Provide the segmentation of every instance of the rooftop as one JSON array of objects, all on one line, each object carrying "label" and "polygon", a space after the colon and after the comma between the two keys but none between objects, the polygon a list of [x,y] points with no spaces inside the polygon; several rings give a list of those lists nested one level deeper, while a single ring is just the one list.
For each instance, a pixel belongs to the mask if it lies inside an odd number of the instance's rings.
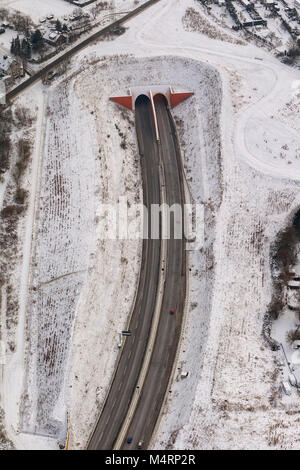
[{"label": "rooftop", "polygon": [[63,37],[62,33],[51,30],[47,30],[43,35],[43,37],[46,41],[50,41],[55,43],[62,35]]},{"label": "rooftop", "polygon": [[11,57],[7,56],[4,56],[0,54],[0,70],[7,71],[11,65],[14,61]]}]

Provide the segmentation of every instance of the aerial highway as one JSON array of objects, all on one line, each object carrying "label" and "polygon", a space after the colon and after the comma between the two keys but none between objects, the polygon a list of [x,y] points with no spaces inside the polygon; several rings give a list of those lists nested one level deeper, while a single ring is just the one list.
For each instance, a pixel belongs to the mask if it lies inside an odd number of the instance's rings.
[{"label": "aerial highway", "polygon": [[[174,217],[170,221],[170,239],[166,240],[167,247],[165,257],[162,261],[161,239],[151,239],[151,214],[148,210],[148,228],[149,238],[144,240],[140,279],[136,300],[129,327],[132,334],[126,339],[114,376],[109,393],[88,445],[88,449],[113,449],[127,415],[130,404],[136,389],[146,350],[158,294],[158,284],[163,261],[164,269],[164,288],[155,341],[143,387],[142,387],[133,418],[128,424],[128,430],[121,445],[126,449],[135,449],[142,441],[142,447],[146,448],[153,432],[165,395],[176,354],[181,328],[185,297],[185,238],[174,239]],[[165,98],[161,95],[155,96],[155,106],[160,136],[159,143],[156,137],[150,100],[142,94],[137,100],[135,109],[136,127],[142,166],[144,203],[147,207],[161,203],[161,186],[160,166],[163,165],[166,202],[171,207],[175,202],[183,207],[184,201],[181,160],[173,121]]]},{"label": "aerial highway", "polygon": [[[177,221],[171,218],[170,223],[171,227],[165,264],[166,275],[164,292],[159,323],[154,347],[148,371],[137,407],[122,447],[124,449],[136,449],[139,443],[144,449],[148,446],[163,403],[169,380],[176,354],[180,333],[185,300],[186,288],[185,241],[183,236],[179,239],[174,239],[174,226]],[[181,161],[174,123],[169,111],[166,99],[161,95],[156,95],[154,99],[160,138],[159,150],[164,167],[166,191],[166,203],[170,207],[174,204],[180,204],[183,208],[184,200],[184,194]],[[127,443],[127,437],[132,438],[131,444]],[[174,315],[170,312],[174,308]],[[183,228],[183,219],[181,223]]]},{"label": "aerial highway", "polygon": [[[126,338],[121,355],[108,396],[96,427],[88,445],[88,449],[112,449],[126,415],[138,378],[145,352],[153,314],[155,306],[159,274],[161,239],[152,240],[150,236],[151,230],[150,210],[148,212],[148,225],[149,237],[143,240],[143,250],[139,285],[134,308],[131,318],[129,329],[132,334]],[[143,201],[145,206],[150,208],[152,204],[160,204],[159,164],[158,155],[158,145],[156,141],[152,115],[149,99],[141,97],[136,104],[136,123],[141,159],[143,182]]]}]

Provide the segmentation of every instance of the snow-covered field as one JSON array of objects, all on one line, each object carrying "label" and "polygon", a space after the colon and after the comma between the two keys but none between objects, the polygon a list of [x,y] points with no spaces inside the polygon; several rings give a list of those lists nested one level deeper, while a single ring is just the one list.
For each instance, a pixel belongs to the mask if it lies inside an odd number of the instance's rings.
[{"label": "snow-covered field", "polygon": [[[62,18],[71,15],[72,13],[77,6],[65,0],[0,0],[0,8],[3,7],[8,9],[13,13],[17,11],[30,17],[35,24],[39,24],[40,19],[45,18],[50,15],[53,15],[58,18]],[[117,12],[127,11],[137,6],[143,2],[143,0],[138,0],[137,2],[134,0],[115,0],[115,7]],[[83,11],[91,11],[97,2],[97,1],[83,8]],[[109,0],[106,2],[110,5],[112,4]]]},{"label": "snow-covered field", "polygon": [[38,24],[40,19],[52,14],[58,17],[62,17],[66,15],[70,15],[74,9],[75,6],[64,0],[0,0],[0,6],[3,7],[8,8],[13,11],[18,11],[30,17],[34,23]]},{"label": "snow-covered field", "polygon": [[[23,430],[45,434],[57,434],[56,419],[62,421],[62,416],[56,417],[54,409],[63,385],[63,377],[77,298],[83,281],[91,264],[91,257],[95,248],[94,225],[95,210],[93,200],[96,189],[97,162],[94,157],[97,151],[95,138],[86,121],[88,113],[79,112],[76,101],[69,103],[67,92],[61,88],[60,92],[48,93],[48,101],[45,142],[40,186],[39,203],[36,216],[36,229],[32,271],[30,283],[31,291],[29,306],[30,355],[34,358],[35,366],[30,369],[32,364],[29,360],[25,386],[26,401],[25,405],[28,415],[24,412],[23,423]],[[32,410],[38,410],[36,415]]]},{"label": "snow-covered field", "polygon": [[[42,94],[40,84],[28,90],[21,101],[34,97],[39,110],[37,127],[40,131],[41,168],[33,234],[30,283],[27,296],[28,342],[25,371],[19,349],[7,363],[4,404],[8,434],[18,448],[55,447],[55,442],[65,430],[67,410],[69,414],[72,448],[82,448],[109,386],[117,353],[117,335],[125,324],[133,302],[138,274],[141,244],[122,240],[114,242],[100,240],[97,206],[101,201],[117,202],[125,194],[131,202],[141,200],[141,181],[132,114],[107,101],[110,95],[125,94],[131,85],[166,83],[192,89],[194,97],[174,110],[192,200],[205,206],[205,241],[201,251],[190,252],[189,306],[179,352],[177,366],[190,372],[182,381],[176,373],[152,442],[152,448],[228,448],[232,449],[267,448],[300,449],[297,431],[300,399],[286,402],[280,392],[280,382],[286,373],[275,352],[271,351],[262,338],[263,319],[272,295],[272,285],[269,258],[270,245],[300,204],[299,125],[300,74],[254,46],[216,40],[195,31],[187,31],[182,20],[188,7],[196,7],[193,0],[163,0],[129,22],[126,34],[116,40],[92,45],[73,58],[68,72]],[[54,436],[54,440],[20,434],[20,430]],[[25,265],[21,309],[25,315],[26,285]],[[22,344],[22,322],[24,318],[21,313],[17,340]],[[18,416],[19,404],[26,407],[21,425]],[[126,150],[121,148],[120,133],[126,134]],[[14,378],[13,371],[17,363],[20,379]],[[8,395],[13,384],[14,395]]]}]

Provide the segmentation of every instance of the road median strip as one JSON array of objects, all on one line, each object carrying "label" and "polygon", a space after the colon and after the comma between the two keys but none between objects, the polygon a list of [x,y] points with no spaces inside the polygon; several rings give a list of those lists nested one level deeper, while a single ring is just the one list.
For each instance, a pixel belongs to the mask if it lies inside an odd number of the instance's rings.
[{"label": "road median strip", "polygon": [[[166,275],[165,262],[167,255],[167,246],[168,244],[166,239],[162,239],[160,255],[159,276],[157,296],[153,318],[147,347],[140,373],[130,406],[118,437],[114,446],[114,450],[120,450],[123,443],[138,404],[141,393],[149,367],[155,341],[160,318],[164,289]],[[161,234],[165,233],[163,228],[167,226],[168,211],[166,209],[166,193],[164,169],[160,149],[160,145],[158,142],[159,166],[160,187],[162,207],[162,221]]]}]

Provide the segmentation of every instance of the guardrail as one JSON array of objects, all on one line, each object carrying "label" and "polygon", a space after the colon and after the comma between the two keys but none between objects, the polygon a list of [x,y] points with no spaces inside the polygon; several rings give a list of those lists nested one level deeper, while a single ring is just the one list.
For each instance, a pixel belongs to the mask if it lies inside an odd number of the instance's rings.
[{"label": "guardrail", "polygon": [[40,79],[46,74],[54,68],[97,39],[101,36],[110,31],[121,25],[127,21],[140,13],[147,8],[159,2],[161,0],[149,0],[143,4],[124,16],[124,17],[114,22],[93,34],[79,43],[75,45],[69,50],[37,72],[37,73],[10,91],[6,95],[6,102],[8,102],[22,91]]}]

